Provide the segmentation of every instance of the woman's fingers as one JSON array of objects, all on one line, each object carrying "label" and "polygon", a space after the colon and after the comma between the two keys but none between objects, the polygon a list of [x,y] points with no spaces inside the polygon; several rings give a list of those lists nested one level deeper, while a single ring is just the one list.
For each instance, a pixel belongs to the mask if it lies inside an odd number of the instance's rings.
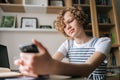
[{"label": "woman's fingers", "polygon": [[20,66],[19,69],[22,74],[27,76],[38,77],[38,75],[32,72],[30,68],[31,67],[25,66]]},{"label": "woman's fingers", "polygon": [[34,39],[32,41],[38,48],[41,53],[46,51],[46,49],[41,43]]},{"label": "woman's fingers", "polygon": [[14,61],[14,64],[18,66],[21,65],[23,65],[23,61],[20,59],[18,59]]},{"label": "woman's fingers", "polygon": [[32,40],[35,45],[36,45],[39,50],[39,54],[24,53],[20,53],[21,60],[19,61],[15,61],[15,64],[20,66],[20,70],[23,75],[37,76],[35,75],[37,74],[44,74],[42,73],[47,74],[49,73],[47,72],[46,72],[50,63],[49,64],[48,59],[51,63],[50,59],[51,61],[52,59],[47,50],[41,43],[34,39]]}]

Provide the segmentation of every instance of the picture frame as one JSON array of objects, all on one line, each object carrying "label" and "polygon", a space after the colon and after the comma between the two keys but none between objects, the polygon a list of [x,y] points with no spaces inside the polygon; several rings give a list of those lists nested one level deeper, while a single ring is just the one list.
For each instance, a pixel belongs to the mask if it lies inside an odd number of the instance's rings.
[{"label": "picture frame", "polygon": [[64,5],[64,0],[50,0],[49,3],[50,6],[56,6],[63,7]]},{"label": "picture frame", "polygon": [[38,19],[34,17],[22,17],[21,20],[21,28],[34,29],[36,29],[38,25]]},{"label": "picture frame", "polygon": [[0,26],[2,28],[15,28],[16,22],[16,16],[12,15],[3,15],[1,19]]}]

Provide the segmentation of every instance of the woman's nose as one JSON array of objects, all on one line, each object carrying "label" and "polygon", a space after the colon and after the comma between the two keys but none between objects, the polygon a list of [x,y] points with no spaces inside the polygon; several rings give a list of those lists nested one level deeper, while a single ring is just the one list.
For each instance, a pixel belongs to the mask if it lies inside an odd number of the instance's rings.
[{"label": "woman's nose", "polygon": [[72,27],[68,24],[66,26],[67,31],[68,30]]}]

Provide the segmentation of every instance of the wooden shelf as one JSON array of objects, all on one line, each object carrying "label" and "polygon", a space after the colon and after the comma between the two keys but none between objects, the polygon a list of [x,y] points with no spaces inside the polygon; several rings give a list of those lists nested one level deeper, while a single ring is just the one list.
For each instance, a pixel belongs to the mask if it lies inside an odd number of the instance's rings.
[{"label": "wooden shelf", "polygon": [[53,6],[49,6],[48,8],[47,6],[47,13],[57,14],[55,13],[57,13],[64,8],[66,7],[63,7]]},{"label": "wooden shelf", "polygon": [[24,7],[22,4],[0,4],[0,6],[4,12],[25,12]]},{"label": "wooden shelf", "polygon": [[33,5],[29,5],[15,4],[0,4],[1,9],[5,12],[26,12],[39,13],[37,12],[42,13],[48,13],[57,14],[59,11],[60,10],[64,8],[64,7],[53,6],[43,7],[39,6],[35,5],[37,6]]},{"label": "wooden shelf", "polygon": [[98,23],[98,25],[102,27],[102,26],[105,27],[111,27],[115,26],[115,24],[107,23]]},{"label": "wooden shelf", "polygon": [[120,44],[114,44],[113,43],[112,48],[116,48],[120,47]]}]

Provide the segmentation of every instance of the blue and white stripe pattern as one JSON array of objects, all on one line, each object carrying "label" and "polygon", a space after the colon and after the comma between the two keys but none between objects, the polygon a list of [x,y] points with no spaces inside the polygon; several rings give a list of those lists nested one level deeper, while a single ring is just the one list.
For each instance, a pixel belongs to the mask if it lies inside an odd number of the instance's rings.
[{"label": "blue and white stripe pattern", "polygon": [[72,63],[84,63],[94,52],[94,48],[70,48],[69,51],[68,55],[69,53],[69,61]]},{"label": "blue and white stripe pattern", "polygon": [[[91,42],[90,47],[86,48],[77,48],[69,47],[68,51],[68,55],[70,63],[82,64],[83,63],[87,61],[85,60],[89,60],[88,59],[95,51],[95,50],[94,46],[98,39],[99,38],[96,38]],[[97,68],[95,68],[97,69],[93,71],[93,72],[89,77],[90,79],[95,80],[105,80],[106,71],[106,67],[105,69],[106,65],[107,64],[103,63]],[[72,42],[73,45],[73,41],[74,40],[70,41],[68,39],[68,47],[70,43],[71,42]]]}]

